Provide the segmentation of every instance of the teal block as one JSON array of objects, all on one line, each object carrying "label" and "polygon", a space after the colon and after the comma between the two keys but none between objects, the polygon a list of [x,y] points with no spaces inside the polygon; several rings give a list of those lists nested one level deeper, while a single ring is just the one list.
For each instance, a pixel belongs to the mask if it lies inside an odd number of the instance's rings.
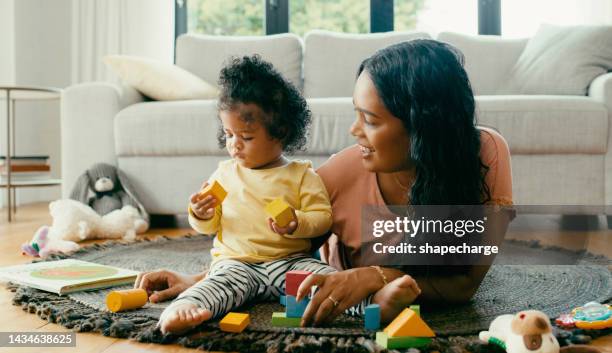
[{"label": "teal block", "polygon": [[380,306],[377,304],[371,304],[365,307],[365,328],[371,330],[376,330],[380,328]]},{"label": "teal block", "polygon": [[304,298],[298,302],[296,301],[296,297],[291,295],[286,295],[286,313],[288,318],[300,318],[302,317],[307,306],[310,301],[310,298]]},{"label": "teal block", "polygon": [[280,304],[284,306],[286,306],[286,296],[282,295],[280,297]]}]

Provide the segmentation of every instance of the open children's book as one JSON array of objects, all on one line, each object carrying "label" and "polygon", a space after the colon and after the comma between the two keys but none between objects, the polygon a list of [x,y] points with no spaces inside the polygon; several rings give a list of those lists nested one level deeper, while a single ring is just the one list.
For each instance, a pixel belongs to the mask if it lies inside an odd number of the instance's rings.
[{"label": "open children's book", "polygon": [[83,261],[71,259],[65,259],[63,260],[33,263],[0,268],[0,279],[22,285],[56,293],[62,295],[79,291],[91,290],[133,283],[136,277],[139,272],[120,268]]}]

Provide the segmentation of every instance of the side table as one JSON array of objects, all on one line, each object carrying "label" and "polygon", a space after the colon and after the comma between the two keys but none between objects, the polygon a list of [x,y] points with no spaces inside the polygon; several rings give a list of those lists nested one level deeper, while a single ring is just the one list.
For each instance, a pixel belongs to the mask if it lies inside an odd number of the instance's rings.
[{"label": "side table", "polygon": [[61,185],[61,179],[48,179],[28,181],[18,181],[12,180],[11,162],[11,158],[15,153],[15,141],[16,137],[15,130],[15,103],[18,101],[27,101],[56,100],[60,99],[62,90],[58,88],[52,87],[22,86],[0,86],[0,100],[6,100],[6,164],[7,176],[5,181],[0,182],[0,188],[6,188],[8,221],[11,222],[16,209],[15,189],[22,187],[41,187]]}]

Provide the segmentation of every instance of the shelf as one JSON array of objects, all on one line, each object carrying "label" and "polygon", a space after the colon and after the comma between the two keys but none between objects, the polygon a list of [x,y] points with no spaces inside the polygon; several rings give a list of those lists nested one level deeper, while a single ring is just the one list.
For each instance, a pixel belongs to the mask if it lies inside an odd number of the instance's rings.
[{"label": "shelf", "polygon": [[[61,185],[62,179],[43,179],[41,180],[29,180],[11,181],[11,188],[26,187],[41,187]],[[7,182],[3,180],[0,184],[0,188],[7,188]]]}]

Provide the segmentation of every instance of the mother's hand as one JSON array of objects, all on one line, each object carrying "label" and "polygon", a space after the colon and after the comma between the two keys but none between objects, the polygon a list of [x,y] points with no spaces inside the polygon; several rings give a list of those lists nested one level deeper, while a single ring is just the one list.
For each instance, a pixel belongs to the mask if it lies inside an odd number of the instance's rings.
[{"label": "mother's hand", "polygon": [[319,288],[312,298],[305,311],[301,323],[302,326],[308,326],[313,322],[315,326],[325,322],[330,321],[347,309],[359,303],[369,295],[381,288],[383,284],[377,272],[373,272],[371,268],[357,268],[324,275],[322,274],[312,274],[305,279],[301,284],[298,290],[296,300],[301,300],[310,293],[312,286],[316,285]]},{"label": "mother's hand", "polygon": [[202,274],[190,275],[181,274],[177,272],[168,270],[155,270],[157,271],[143,272],[138,274],[133,288],[141,288],[146,290],[150,301],[154,303],[172,299],[202,279],[206,276],[206,272],[202,273]]}]

